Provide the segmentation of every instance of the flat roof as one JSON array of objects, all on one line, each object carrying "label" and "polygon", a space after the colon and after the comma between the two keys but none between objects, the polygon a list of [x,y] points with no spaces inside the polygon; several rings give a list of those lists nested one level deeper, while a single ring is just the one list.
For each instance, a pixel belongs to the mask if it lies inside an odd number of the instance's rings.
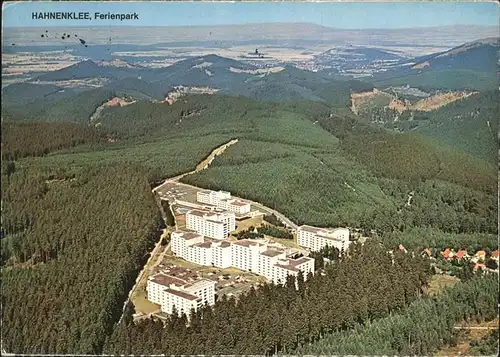
[{"label": "flat roof", "polygon": [[216,224],[225,224],[223,223],[225,222],[216,220],[210,219],[206,219],[205,221]]},{"label": "flat roof", "polygon": [[264,255],[270,257],[274,257],[285,253],[286,252],[275,250],[267,250],[259,254]]},{"label": "flat roof", "polygon": [[303,225],[297,228],[300,230],[307,231],[307,232],[316,233],[324,231],[326,231],[325,229],[311,226],[305,225]]},{"label": "flat roof", "polygon": [[239,201],[233,201],[235,202],[231,202],[230,204],[236,206],[242,207],[243,206],[249,205],[250,204],[245,202]]},{"label": "flat roof", "polygon": [[207,286],[216,285],[216,282],[212,280],[206,279],[203,278],[195,281],[185,286],[184,289],[189,290],[194,288],[194,289],[198,288],[202,288]]},{"label": "flat roof", "polygon": [[[227,241],[220,241],[220,243],[221,244],[216,244],[216,246],[220,246],[219,245],[221,246],[219,247],[226,248],[231,246],[231,243]],[[214,243],[219,243],[219,242],[211,242]]]},{"label": "flat roof", "polygon": [[158,274],[154,276],[150,279],[150,280],[156,283],[167,287],[173,284],[177,286],[182,286],[186,284],[187,284],[187,282],[183,280],[169,275],[163,274]]},{"label": "flat roof", "polygon": [[318,237],[324,238],[330,240],[342,242],[343,240],[339,238],[329,236],[321,234],[318,234]]},{"label": "flat roof", "polygon": [[299,269],[292,265],[285,265],[279,264],[275,264],[276,267],[278,267],[295,272],[301,271]]},{"label": "flat roof", "polygon": [[290,263],[291,264],[295,266],[299,266],[298,265],[314,260],[312,258],[304,257],[300,257],[302,258],[294,259],[289,259]]},{"label": "flat roof", "polygon": [[201,298],[195,295],[185,292],[173,289],[166,289],[165,292],[175,295],[188,300],[192,301],[197,300],[201,300]]},{"label": "flat roof", "polygon": [[260,245],[260,243],[251,241],[246,239],[244,240],[240,240],[232,243],[233,245],[237,245],[249,247],[252,246],[256,246]]},{"label": "flat roof", "polygon": [[209,211],[196,210],[195,208],[195,210],[191,210],[186,213],[187,214],[196,215],[194,216],[204,217],[206,215],[213,215],[213,213]]},{"label": "flat roof", "polygon": [[187,240],[189,240],[200,237],[204,237],[201,235],[196,233],[190,232],[183,232],[181,236],[183,238]]},{"label": "flat roof", "polygon": [[208,241],[205,242],[192,245],[198,247],[203,248],[210,248],[212,244],[212,242]]}]

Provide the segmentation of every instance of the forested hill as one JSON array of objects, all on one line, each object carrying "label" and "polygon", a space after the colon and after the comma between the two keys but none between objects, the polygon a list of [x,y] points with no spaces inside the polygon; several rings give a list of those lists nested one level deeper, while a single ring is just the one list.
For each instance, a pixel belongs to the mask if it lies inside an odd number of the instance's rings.
[{"label": "forested hill", "polygon": [[[262,102],[243,97],[205,94],[185,96],[171,104],[141,100],[127,106],[106,108],[92,125],[88,126],[92,108],[83,104],[101,105],[110,93],[98,90],[79,93],[90,97],[86,102],[67,101],[65,107],[46,104],[40,112],[45,121],[33,123],[37,116],[2,122],[2,135],[9,135],[2,148],[2,336],[6,350],[18,353],[168,353],[260,353],[295,350],[298,341],[311,341],[334,329],[354,326],[355,322],[382,317],[415,301],[424,288],[429,274],[427,262],[411,255],[399,256],[394,267],[387,252],[401,236],[419,246],[441,236],[461,247],[478,234],[492,248],[497,240],[497,169],[486,162],[415,134],[395,134],[358,120],[347,108],[322,101],[294,101]],[[211,167],[183,180],[203,188],[230,190],[236,196],[253,199],[281,212],[297,223],[332,227],[345,226],[377,231],[382,245],[374,240],[341,264],[333,266],[325,276],[319,274],[302,290],[295,293],[293,281],[281,288],[266,287],[243,298],[247,303],[238,306],[234,300],[220,300],[214,312],[206,309],[198,327],[186,328],[183,318],[170,320],[168,330],[153,320],[137,326],[118,323],[123,303],[161,228],[150,184],[191,170],[215,148],[236,137],[240,140],[215,159]],[[332,300],[351,303],[335,309],[328,305]],[[291,323],[312,320],[310,327]],[[296,310],[304,316],[300,320],[289,313]],[[328,285],[342,286],[342,290],[322,288]],[[199,339],[211,335],[217,330],[217,338]],[[75,123],[61,123],[72,118]],[[364,290],[353,294],[361,285]],[[264,308],[269,314],[258,314]]]},{"label": "forested hill", "polygon": [[399,66],[392,70],[376,74],[373,81],[377,86],[408,85],[426,90],[448,89],[491,90],[498,89],[498,73],[499,69],[498,56],[500,48],[500,41],[498,37],[482,39],[456,47],[447,51],[424,56],[407,61],[406,65]]}]

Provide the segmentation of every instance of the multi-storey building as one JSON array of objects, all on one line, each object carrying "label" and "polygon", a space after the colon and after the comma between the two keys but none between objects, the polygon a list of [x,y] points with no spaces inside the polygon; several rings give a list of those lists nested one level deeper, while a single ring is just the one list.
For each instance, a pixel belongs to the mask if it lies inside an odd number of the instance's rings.
[{"label": "multi-storey building", "polygon": [[196,310],[204,304],[215,305],[215,282],[207,279],[202,279],[189,283],[181,279],[160,273],[149,278],[146,287],[148,300],[161,306],[161,311],[169,314],[173,313],[174,309],[180,314],[184,313],[188,314],[192,309]]},{"label": "multi-storey building", "polygon": [[196,264],[209,266],[211,265],[222,268],[226,268],[231,266],[231,246],[229,242],[225,241],[219,241],[209,242],[202,236],[194,233],[178,231],[171,234],[171,240],[172,252],[186,260]]},{"label": "multi-storey building", "polygon": [[198,191],[197,194],[197,201],[200,202],[216,206],[218,205],[219,201],[226,199],[230,199],[232,195],[228,192],[224,191],[218,191],[204,190],[202,191]]},{"label": "multi-storey building", "polygon": [[258,274],[275,283],[285,283],[287,274],[297,276],[298,272],[302,271],[305,279],[309,272],[314,273],[314,259],[306,257],[302,257],[297,259],[293,259],[288,256],[286,251],[274,249],[268,249],[267,243],[263,243],[251,240],[240,240],[235,242],[223,241],[211,241],[207,239],[203,242],[199,242],[199,238],[192,233],[188,234],[181,232],[175,232],[171,234],[172,240],[172,247],[184,247],[181,249],[173,249],[174,253],[178,256],[188,261],[201,265],[214,266],[222,268],[233,267]]},{"label": "multi-storey building", "polygon": [[309,273],[314,273],[314,259],[305,257],[300,258],[296,259],[285,258],[287,259],[279,259],[274,266],[272,278],[271,280],[276,284],[284,284],[288,275],[292,275],[296,277],[301,270],[305,281]]},{"label": "multi-storey building", "polygon": [[273,281],[274,270],[274,266],[278,263],[278,260],[282,259],[286,259],[286,252],[278,250],[266,250],[259,255],[259,266],[258,268],[259,274],[264,276],[267,280]]},{"label": "multi-storey building", "polygon": [[217,208],[233,212],[239,215],[243,215],[249,213],[251,208],[249,203],[234,199],[224,199],[219,201]]},{"label": "multi-storey building", "polygon": [[267,245],[259,243],[254,241],[248,240],[239,240],[231,244],[231,258],[232,266],[242,270],[253,272],[259,274],[258,268],[259,266],[259,254],[267,249]]},{"label": "multi-storey building", "polygon": [[214,206],[219,209],[228,211],[233,212],[239,215],[243,215],[249,213],[251,208],[249,203],[241,201],[242,200],[232,199],[230,193],[225,191],[218,191],[205,190],[197,192],[197,201],[203,203],[209,204]]},{"label": "multi-storey building", "polygon": [[212,243],[210,242],[201,242],[203,243],[198,243],[191,245],[186,249],[185,254],[185,260],[201,265],[209,266],[213,264]]},{"label": "multi-storey building", "polygon": [[186,247],[199,243],[204,243],[204,236],[196,233],[188,232],[177,231],[171,233],[171,248],[173,253],[183,256],[186,255],[186,250],[185,252]]},{"label": "multi-storey building", "polygon": [[235,230],[235,216],[234,212],[217,212],[197,210],[191,210],[186,213],[186,228],[195,231],[200,234],[209,237],[217,239],[224,239],[228,237],[231,231]]},{"label": "multi-storey building", "polygon": [[301,246],[309,248],[313,251],[317,251],[326,246],[333,246],[342,251],[342,250],[347,251],[349,244],[349,230],[345,228],[330,229],[313,227],[311,226],[303,225],[298,228],[297,233],[297,243]]},{"label": "multi-storey building", "polygon": [[212,242],[213,265],[217,267],[224,268],[230,267],[232,263],[231,258],[231,243],[226,241],[222,241],[218,242]]}]

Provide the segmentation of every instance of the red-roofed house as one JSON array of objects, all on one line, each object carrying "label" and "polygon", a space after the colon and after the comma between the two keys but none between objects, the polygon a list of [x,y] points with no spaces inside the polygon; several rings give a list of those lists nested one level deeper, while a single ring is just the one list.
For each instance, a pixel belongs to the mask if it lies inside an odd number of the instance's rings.
[{"label": "red-roofed house", "polygon": [[499,258],[499,251],[497,250],[493,251],[491,254],[491,258],[497,262],[498,264]]},{"label": "red-roofed house", "polygon": [[466,250],[461,250],[463,249],[459,250],[455,255],[455,258],[458,259],[464,259],[469,257],[469,255],[468,255]]},{"label": "red-roofed house", "polygon": [[441,252],[441,256],[442,255],[444,259],[449,260],[452,256],[453,258],[453,254],[451,250],[449,249],[451,248],[446,248],[445,250]]}]

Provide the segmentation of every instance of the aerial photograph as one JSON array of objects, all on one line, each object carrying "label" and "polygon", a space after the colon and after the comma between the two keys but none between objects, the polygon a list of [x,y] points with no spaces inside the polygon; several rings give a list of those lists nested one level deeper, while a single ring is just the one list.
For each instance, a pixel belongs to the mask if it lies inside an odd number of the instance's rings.
[{"label": "aerial photograph", "polygon": [[498,242],[500,79],[500,7],[497,2],[324,2],[203,2],[51,2],[3,2],[1,66],[1,340],[1,355],[72,355],[439,356],[497,356],[499,345],[499,257]]}]

